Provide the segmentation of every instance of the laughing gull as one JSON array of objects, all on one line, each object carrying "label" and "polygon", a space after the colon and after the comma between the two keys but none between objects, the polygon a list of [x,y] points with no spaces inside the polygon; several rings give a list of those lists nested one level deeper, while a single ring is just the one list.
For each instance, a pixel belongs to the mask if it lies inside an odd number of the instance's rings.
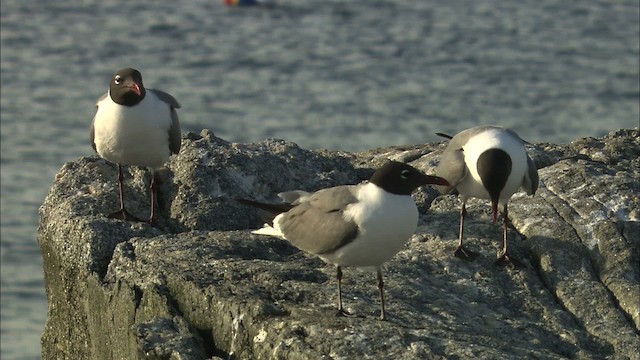
[{"label": "laughing gull", "polygon": [[443,178],[426,175],[409,165],[392,161],[385,164],[374,173],[369,182],[356,185],[346,185],[323,189],[313,193],[294,191],[277,194],[287,203],[279,204],[266,204],[244,199],[236,199],[241,203],[257,207],[270,212],[275,216],[272,225],[268,224],[253,233],[284,238],[303,251],[316,255],[326,262],[337,265],[338,295],[338,311],[343,314],[341,281],[342,277],[342,267],[353,266],[376,272],[381,305],[381,320],[385,319],[384,295],[381,265],[393,257],[407,242],[416,229],[418,220],[418,210],[411,196],[412,192],[420,186],[428,184],[448,184]]},{"label": "laughing gull", "polygon": [[526,153],[523,140],[513,131],[497,126],[478,126],[463,131],[452,137],[440,160],[435,174],[446,179],[450,185],[446,186],[436,186],[442,194],[448,193],[456,189],[462,201],[460,216],[459,243],[454,255],[458,257],[470,260],[479,255],[462,246],[463,230],[467,199],[472,197],[491,200],[493,221],[496,222],[498,206],[502,206],[503,218],[503,251],[496,261],[497,264],[521,267],[522,263],[509,254],[507,247],[507,234],[508,220],[507,203],[511,196],[521,188],[529,195],[533,195],[537,189],[539,180],[536,166],[532,159]]},{"label": "laughing gull", "polygon": [[145,89],[140,72],[131,68],[119,69],[111,79],[108,92],[98,99],[96,112],[90,130],[90,135],[92,146],[99,156],[118,165],[118,175],[120,198],[120,209],[108,217],[127,220],[142,221],[124,209],[122,164],[148,167],[151,173],[150,194],[151,209],[148,222],[153,224],[156,187],[156,177],[155,170],[162,167],[169,159],[171,155],[179,152],[181,144],[180,127],[176,110],[180,105],[174,97],[167,93],[159,90]]}]

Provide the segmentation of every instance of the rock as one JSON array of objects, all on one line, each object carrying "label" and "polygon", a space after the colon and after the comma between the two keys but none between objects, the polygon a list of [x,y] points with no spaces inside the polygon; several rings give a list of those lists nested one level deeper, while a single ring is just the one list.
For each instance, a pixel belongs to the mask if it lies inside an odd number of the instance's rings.
[{"label": "rock", "polygon": [[[542,184],[535,196],[516,195],[510,202],[511,248],[527,267],[519,270],[492,265],[501,246],[501,226],[491,223],[487,202],[470,200],[465,230],[467,245],[482,255],[472,263],[451,256],[457,241],[459,202],[454,195],[441,196],[429,187],[414,194],[421,213],[419,229],[403,250],[384,266],[388,321],[380,322],[375,274],[348,268],[344,270],[344,305],[354,317],[336,317],[336,269],[280,240],[249,233],[262,224],[259,212],[235,203],[236,196],[274,202],[276,192],[297,189],[312,191],[323,187],[363,181],[387,158],[405,161],[432,175],[445,143],[385,148],[356,153],[305,150],[290,142],[269,139],[255,144],[233,144],[217,138],[209,132],[184,134],[181,153],[172,159],[160,183],[159,227],[105,218],[118,204],[116,166],[96,157],[82,158],[63,165],[40,211],[39,243],[42,251],[49,310],[42,341],[42,359],[321,359],[392,358],[403,359],[446,358],[583,358],[640,359],[640,229],[639,222],[640,136],[638,129],[616,131],[602,138],[579,139],[567,145],[532,144],[529,151],[539,168]],[[142,218],[148,210],[148,174],[140,169],[126,168],[126,199],[129,210]]]}]

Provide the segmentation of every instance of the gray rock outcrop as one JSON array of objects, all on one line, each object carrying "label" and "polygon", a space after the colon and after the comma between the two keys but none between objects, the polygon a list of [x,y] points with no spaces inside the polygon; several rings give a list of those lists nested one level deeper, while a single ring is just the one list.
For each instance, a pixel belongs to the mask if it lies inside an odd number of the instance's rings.
[{"label": "gray rock outcrop", "polygon": [[[94,156],[67,163],[60,170],[40,211],[38,238],[44,262],[46,291],[49,303],[48,318],[42,339],[42,359],[424,359],[435,358],[640,359],[640,159],[640,135],[637,129],[615,131],[605,137],[579,139],[567,145],[535,144],[528,148],[539,169],[542,184],[534,197],[518,194],[510,200],[511,250],[527,265],[523,270],[495,266],[493,262],[501,246],[501,226],[491,223],[487,202],[470,200],[465,228],[466,244],[482,256],[470,263],[451,256],[457,241],[459,202],[455,195],[440,196],[433,188],[423,188],[414,194],[421,213],[419,228],[405,248],[384,267],[388,321],[380,321],[375,275],[345,268],[344,304],[354,317],[335,316],[336,289],[335,268],[299,251],[285,241],[249,233],[262,224],[259,212],[232,201],[237,196],[273,202],[277,192],[296,189],[310,190],[365,180],[386,158],[407,162],[432,175],[445,143],[376,149],[360,153],[305,150],[287,141],[269,140],[254,144],[230,144],[207,131],[184,134],[181,153],[172,159],[160,185],[159,227],[105,218],[118,204],[116,166]],[[143,217],[148,211],[148,172],[127,167],[125,202],[131,212]]]}]

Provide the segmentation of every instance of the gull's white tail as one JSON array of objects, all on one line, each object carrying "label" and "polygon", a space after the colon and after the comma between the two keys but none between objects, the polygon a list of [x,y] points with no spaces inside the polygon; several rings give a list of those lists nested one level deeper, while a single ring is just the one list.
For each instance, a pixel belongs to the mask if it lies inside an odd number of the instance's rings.
[{"label": "gull's white tail", "polygon": [[282,238],[284,238],[282,232],[278,229],[270,225],[265,223],[263,227],[259,229],[252,231],[253,234],[272,236]]}]

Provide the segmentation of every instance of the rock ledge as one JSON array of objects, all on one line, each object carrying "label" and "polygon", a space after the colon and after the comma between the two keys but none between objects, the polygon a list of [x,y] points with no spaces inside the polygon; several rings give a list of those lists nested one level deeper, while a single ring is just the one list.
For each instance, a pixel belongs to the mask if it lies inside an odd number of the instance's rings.
[{"label": "rock ledge", "polygon": [[[486,202],[470,201],[466,235],[469,247],[482,254],[475,262],[465,262],[451,256],[457,237],[459,203],[455,195],[439,196],[433,189],[423,188],[414,195],[421,212],[419,229],[407,246],[384,267],[389,321],[379,322],[375,275],[346,268],[343,301],[354,317],[336,317],[334,268],[280,240],[251,235],[250,230],[262,224],[258,213],[231,200],[239,196],[271,201],[277,192],[295,189],[311,190],[365,180],[386,158],[408,162],[427,173],[433,173],[444,143],[378,149],[357,153],[304,150],[289,141],[269,140],[253,144],[228,143],[207,131],[184,134],[182,152],[171,160],[160,187],[160,228],[105,218],[117,203],[116,166],[96,157],[82,158],[63,165],[40,211],[38,238],[43,258],[49,310],[42,341],[42,359],[340,359],[527,358],[550,359],[579,358],[640,359],[640,197],[640,135],[638,129],[619,130],[601,138],[583,138],[566,145],[534,144],[528,150],[538,166],[542,183],[535,197],[516,194],[510,204],[512,250],[526,263],[526,269],[516,270],[492,265],[501,244],[500,227],[491,223]],[[126,174],[128,208],[135,214],[144,215],[148,208],[146,171],[133,168]]]}]

